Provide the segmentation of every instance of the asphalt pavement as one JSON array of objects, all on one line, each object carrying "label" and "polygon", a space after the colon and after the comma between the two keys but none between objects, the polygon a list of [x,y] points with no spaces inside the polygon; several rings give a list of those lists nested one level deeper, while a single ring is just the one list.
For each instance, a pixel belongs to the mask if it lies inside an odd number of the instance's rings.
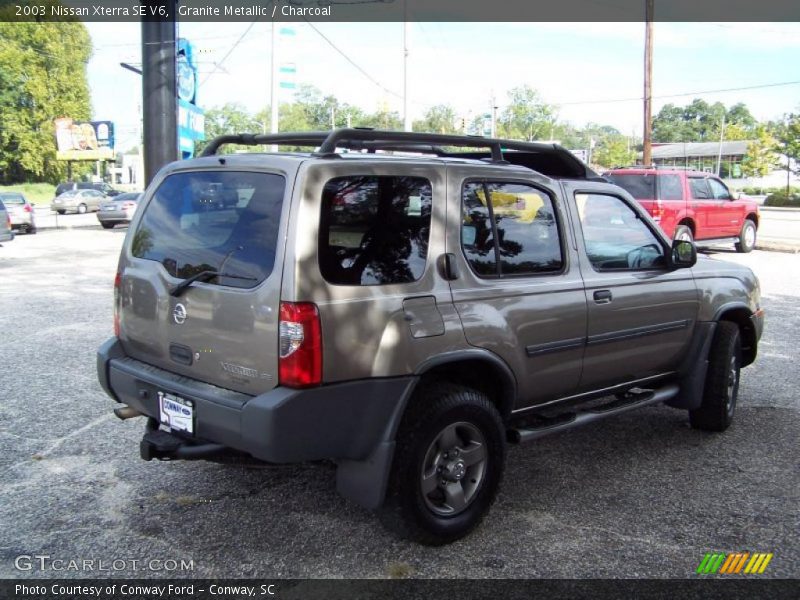
[{"label": "asphalt pavement", "polygon": [[[463,577],[486,578],[559,577],[576,578],[617,577],[691,578],[706,552],[769,552],[775,555],[763,577],[800,577],[800,470],[798,464],[800,370],[796,366],[800,327],[800,255],[757,251],[747,255],[718,251],[714,256],[751,266],[761,278],[767,323],[757,362],[743,372],[736,423],[723,435],[690,430],[686,413],[663,406],[649,407],[521,447],[512,447],[500,496],[483,524],[470,537],[443,548],[425,548],[397,539],[382,528],[375,516],[336,495],[334,465],[323,463],[255,468],[198,462],[142,462],[137,455],[144,424],[140,418],[119,422],[110,412],[115,405],[96,384],[95,350],[112,332],[112,282],[125,228],[107,231],[95,226],[71,230],[45,230],[34,236],[19,236],[0,251],[0,577],[180,576],[191,577]],[[118,561],[110,572],[18,570],[16,557],[37,554],[60,560]],[[155,561],[185,561],[185,570],[171,570]]]}]

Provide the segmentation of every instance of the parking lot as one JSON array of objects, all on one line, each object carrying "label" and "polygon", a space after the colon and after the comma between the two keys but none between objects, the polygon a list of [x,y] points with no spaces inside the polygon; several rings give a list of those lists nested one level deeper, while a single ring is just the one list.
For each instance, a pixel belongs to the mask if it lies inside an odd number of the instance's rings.
[{"label": "parking lot", "polygon": [[[736,423],[726,434],[710,434],[689,429],[687,413],[662,406],[650,407],[511,450],[500,498],[476,533],[450,546],[428,549],[399,540],[383,530],[375,516],[336,495],[334,466],[325,463],[254,468],[198,462],[145,463],[137,456],[144,420],[119,421],[111,413],[114,403],[100,390],[95,373],[95,350],[112,332],[112,282],[125,228],[108,231],[93,226],[76,229],[45,230],[34,236],[19,236],[0,250],[0,577],[87,576],[99,573],[18,571],[13,564],[18,555],[43,554],[62,560],[124,560],[126,566],[114,574],[127,576],[248,577],[580,577],[691,578],[706,551],[775,553],[764,576],[800,578],[800,471],[798,463],[800,369],[795,365],[800,331],[800,255],[757,251],[747,256],[720,250],[713,257],[747,264],[761,277],[767,324],[757,363],[743,372]],[[191,560],[191,570],[134,572],[131,561]]]}]

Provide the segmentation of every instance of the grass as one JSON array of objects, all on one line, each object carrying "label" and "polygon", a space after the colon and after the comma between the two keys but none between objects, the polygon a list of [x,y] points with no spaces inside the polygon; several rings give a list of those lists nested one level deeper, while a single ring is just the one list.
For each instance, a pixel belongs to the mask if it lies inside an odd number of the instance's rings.
[{"label": "grass", "polygon": [[20,192],[32,203],[36,205],[49,205],[54,195],[56,186],[48,183],[27,183],[23,184],[8,185],[6,186],[0,185],[0,193],[7,192]]}]

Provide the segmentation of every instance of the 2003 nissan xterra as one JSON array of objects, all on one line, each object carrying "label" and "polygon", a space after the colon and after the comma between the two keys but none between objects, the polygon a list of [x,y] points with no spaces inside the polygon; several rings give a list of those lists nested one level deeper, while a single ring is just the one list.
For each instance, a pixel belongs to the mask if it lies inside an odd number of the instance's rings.
[{"label": "2003 nissan xterra", "polygon": [[[747,268],[697,255],[691,241],[669,240],[629,193],[604,181],[561,146],[469,137],[347,129],[329,132],[223,136],[212,141],[200,158],[166,165],[148,188],[123,245],[115,282],[114,336],[99,349],[97,366],[100,384],[117,403],[120,418],[147,415],[147,428],[140,448],[143,459],[217,459],[231,452],[276,464],[329,458],[336,462],[338,492],[363,506],[378,510],[392,529],[420,542],[439,545],[460,538],[476,526],[497,494],[508,446],[656,402],[687,410],[692,427],[715,431],[727,429],[734,415],[741,368],[754,362],[763,322],[758,279]],[[222,144],[306,146],[311,151],[217,155]]]}]

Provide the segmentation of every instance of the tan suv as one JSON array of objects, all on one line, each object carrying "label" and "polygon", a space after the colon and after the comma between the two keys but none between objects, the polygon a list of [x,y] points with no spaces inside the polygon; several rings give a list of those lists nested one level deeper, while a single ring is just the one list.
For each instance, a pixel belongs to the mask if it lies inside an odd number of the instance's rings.
[{"label": "tan suv", "polygon": [[[524,442],[638,407],[661,402],[687,410],[692,427],[723,431],[734,416],[740,369],[754,361],[763,322],[758,281],[750,269],[697,255],[692,242],[668,239],[631,195],[601,179],[565,149],[552,145],[468,137],[349,129],[318,133],[224,136],[211,142],[202,157],[165,166],[146,191],[123,246],[115,282],[115,335],[98,350],[99,383],[121,405],[114,411],[122,418],[144,415],[148,421],[140,449],[143,459],[221,459],[235,453],[278,464],[328,458],[338,463],[337,491],[363,506],[381,510],[384,522],[404,535],[427,544],[447,543],[465,535],[478,523],[498,493],[508,443]],[[309,146],[316,151],[216,155],[225,143]]]}]

